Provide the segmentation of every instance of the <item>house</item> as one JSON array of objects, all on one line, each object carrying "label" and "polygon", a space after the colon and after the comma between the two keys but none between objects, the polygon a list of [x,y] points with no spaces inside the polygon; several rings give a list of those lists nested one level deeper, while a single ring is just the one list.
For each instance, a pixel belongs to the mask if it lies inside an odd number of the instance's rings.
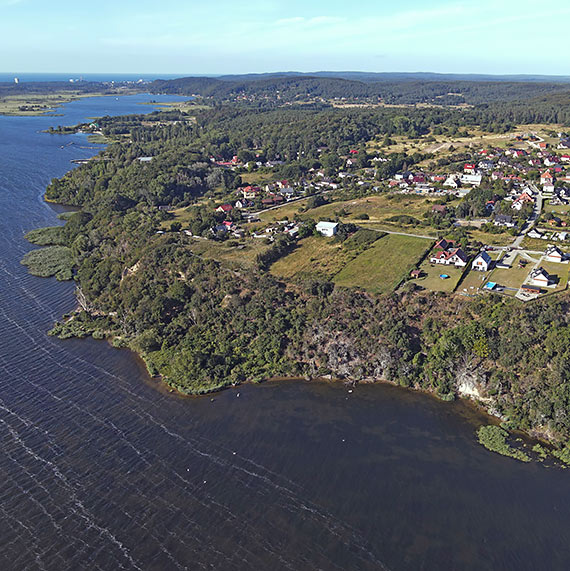
[{"label": "house", "polygon": [[570,149],[570,138],[566,138],[566,139],[561,140],[557,146],[558,149]]},{"label": "house", "polygon": [[231,204],[223,204],[216,208],[216,212],[220,212],[227,213],[231,212],[233,208]]},{"label": "house", "polygon": [[445,181],[443,184],[444,186],[456,189],[459,187],[457,180],[454,176],[449,176]]},{"label": "house", "polygon": [[541,239],[544,237],[544,234],[538,230],[537,230],[533,228],[527,234],[527,235],[529,238]]},{"label": "house", "polygon": [[508,215],[505,215],[499,214],[495,216],[493,224],[496,226],[514,227],[514,225],[515,225],[513,221],[512,216]]},{"label": "house", "polygon": [[539,288],[541,287],[525,284],[524,283],[521,287],[521,291],[531,294],[538,294],[542,293],[542,289]]},{"label": "house", "polygon": [[331,237],[337,233],[339,224],[337,223],[325,221],[321,221],[317,223],[316,228],[317,232],[318,232],[324,236]]},{"label": "house", "polygon": [[544,255],[544,260],[551,262],[562,262],[565,257],[564,253],[560,249],[554,245],[548,245]]},{"label": "house", "polygon": [[480,174],[463,174],[460,180],[462,184],[467,184],[475,186],[479,186],[481,183],[482,179],[482,175]]},{"label": "house", "polygon": [[449,247],[453,245],[453,241],[447,241],[446,239],[442,238],[435,244],[434,248],[440,250],[447,250]]},{"label": "house", "polygon": [[538,286],[547,287],[554,281],[552,277],[544,268],[540,267],[534,269],[530,272],[528,277],[530,285]]},{"label": "house", "polygon": [[488,253],[482,250],[475,258],[472,264],[472,269],[479,271],[488,271],[492,263],[492,261]]},{"label": "house", "polygon": [[412,269],[410,273],[411,278],[416,279],[422,276],[422,270],[420,269]]},{"label": "house", "polygon": [[251,186],[247,186],[241,189],[241,191],[242,195],[244,199],[255,199],[260,191],[261,190],[257,187]]},{"label": "house", "polygon": [[473,174],[475,174],[476,169],[476,165],[471,163],[468,163],[464,165],[464,173]]},{"label": "house", "polygon": [[439,214],[443,216],[447,214],[447,208],[445,205],[441,205],[435,204],[437,205],[433,205],[431,209],[432,213],[435,213]]},{"label": "house", "polygon": [[549,185],[554,183],[554,177],[550,171],[545,171],[545,172],[541,174],[540,180],[540,184],[543,185]]},{"label": "house", "polygon": [[520,211],[526,204],[534,204],[534,198],[525,191],[518,197],[513,202],[511,206],[512,209]]},{"label": "house", "polygon": [[467,255],[459,248],[453,248],[446,250],[441,250],[437,252],[430,257],[430,261],[431,263],[447,265],[453,265],[457,267],[465,267],[467,263]]}]

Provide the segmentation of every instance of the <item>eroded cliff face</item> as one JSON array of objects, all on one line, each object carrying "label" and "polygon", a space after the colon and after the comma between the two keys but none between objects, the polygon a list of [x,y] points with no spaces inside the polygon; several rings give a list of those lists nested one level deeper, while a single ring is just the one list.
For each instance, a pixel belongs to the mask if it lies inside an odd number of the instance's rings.
[{"label": "eroded cliff face", "polygon": [[412,381],[414,367],[411,362],[406,362],[403,358],[402,352],[379,339],[375,340],[367,339],[365,344],[361,339],[357,339],[348,332],[339,330],[322,323],[313,323],[306,333],[303,347],[300,358],[307,370],[308,375],[317,376],[322,373],[329,374],[333,377],[356,382],[396,381],[398,375],[410,375],[410,385]]}]

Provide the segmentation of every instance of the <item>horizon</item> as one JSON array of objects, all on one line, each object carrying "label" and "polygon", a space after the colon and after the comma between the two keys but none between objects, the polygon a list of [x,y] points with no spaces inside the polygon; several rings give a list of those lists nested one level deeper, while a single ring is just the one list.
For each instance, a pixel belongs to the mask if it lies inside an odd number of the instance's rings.
[{"label": "horizon", "polygon": [[[224,72],[198,73],[187,72],[173,73],[160,72],[106,71],[69,71],[53,72],[31,71],[0,71],[0,82],[12,81],[16,78],[21,80],[33,76],[52,76],[76,81],[84,77],[97,76],[118,77],[163,79],[174,79],[194,77],[222,78],[226,77],[259,76],[315,76],[326,74],[343,79],[348,79],[339,76],[350,74],[356,74],[386,76],[402,76],[406,77],[422,76],[472,78],[492,78],[503,79],[508,78],[556,80],[570,80],[570,74],[520,73],[508,73],[504,74],[492,73],[415,71],[366,71],[359,69],[333,70],[329,68],[309,71],[286,70],[264,71],[247,71],[240,73]],[[359,81],[358,77],[353,77],[349,80]]]},{"label": "horizon", "polygon": [[[388,2],[362,1],[357,12],[348,10],[344,2],[319,0],[312,3],[252,0],[238,7],[227,0],[218,0],[214,20],[211,7],[193,4],[187,5],[175,0],[164,0],[159,7],[149,0],[114,2],[102,0],[96,6],[61,0],[56,7],[34,0],[0,0],[5,30],[0,40],[0,50],[9,56],[11,68],[20,72],[66,74],[71,69],[83,69],[83,74],[156,74],[186,76],[268,73],[273,69],[296,69],[303,73],[318,69],[355,69],[375,73],[424,73],[490,75],[531,75],[570,76],[570,64],[565,56],[566,27],[570,20],[570,8],[556,8],[556,18],[532,0],[507,0],[500,4],[486,0],[438,0],[427,8],[422,0],[404,0],[396,6]],[[401,72],[407,69],[429,69],[429,72]],[[179,72],[191,68],[193,72]]]}]

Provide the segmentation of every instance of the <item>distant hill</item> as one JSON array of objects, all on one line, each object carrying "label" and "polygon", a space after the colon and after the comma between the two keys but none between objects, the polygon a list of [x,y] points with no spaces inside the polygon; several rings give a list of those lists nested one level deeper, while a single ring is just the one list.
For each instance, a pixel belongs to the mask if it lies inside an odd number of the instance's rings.
[{"label": "distant hill", "polygon": [[225,81],[248,81],[295,76],[299,78],[303,76],[337,78],[371,83],[378,82],[423,81],[446,81],[505,82],[560,83],[570,83],[570,76],[528,75],[521,74],[513,75],[469,74],[449,74],[425,72],[371,72],[349,71],[321,71],[312,73],[296,72],[278,72],[268,73],[214,76]]},{"label": "distant hill", "polygon": [[557,93],[567,93],[570,89],[570,78],[559,78],[555,81],[540,81],[539,76],[453,76],[437,74],[375,74],[363,72],[319,72],[315,74],[301,74],[293,72],[265,74],[230,75],[219,77],[190,77],[171,80],[158,80],[149,85],[153,92],[187,95],[198,95],[220,102],[227,101],[255,103],[265,105],[316,102],[325,103],[334,100],[345,100],[349,102],[382,102],[388,104],[427,104],[450,105],[469,104],[473,105],[496,102],[520,102]]}]

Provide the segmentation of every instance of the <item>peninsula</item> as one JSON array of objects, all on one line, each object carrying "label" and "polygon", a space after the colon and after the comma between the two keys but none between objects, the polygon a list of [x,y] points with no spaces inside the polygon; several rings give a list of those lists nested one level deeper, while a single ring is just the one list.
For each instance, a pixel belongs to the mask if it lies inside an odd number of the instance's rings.
[{"label": "peninsula", "polygon": [[[140,115],[97,119],[97,129],[113,142],[97,156],[48,185],[46,199],[82,209],[68,216],[65,225],[32,232],[29,240],[44,247],[23,260],[34,274],[76,279],[80,309],[57,323],[51,333],[62,337],[91,335],[139,352],[151,373],[185,394],[208,393],[232,384],[278,376],[333,377],[352,383],[381,380],[428,391],[446,400],[463,396],[473,398],[500,420],[503,428],[522,430],[551,442],[558,457],[569,459],[570,356],[568,275],[570,207],[570,91],[567,84],[476,81],[389,81],[303,76],[261,78],[190,78],[150,84],[156,92],[195,96],[195,106]],[[75,131],[89,131],[89,125],[77,125]]]}]

